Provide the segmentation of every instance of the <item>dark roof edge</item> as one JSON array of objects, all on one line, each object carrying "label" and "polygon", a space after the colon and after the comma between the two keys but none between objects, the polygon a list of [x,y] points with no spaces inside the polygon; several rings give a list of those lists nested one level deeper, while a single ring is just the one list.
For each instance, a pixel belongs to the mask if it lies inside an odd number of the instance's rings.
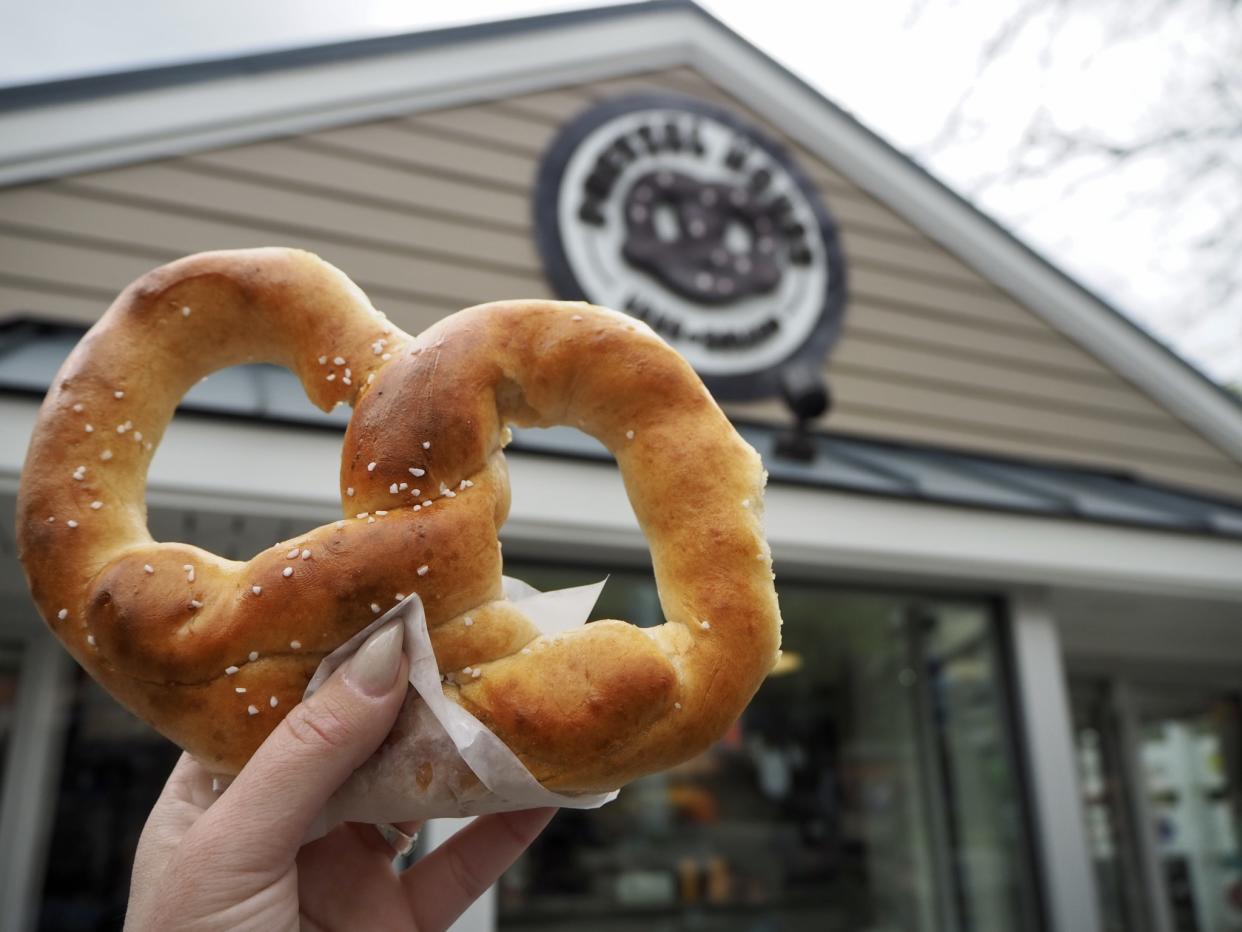
[{"label": "dark roof edge", "polygon": [[[1001,452],[979,450],[960,445],[906,440],[836,429],[830,423],[818,425],[811,434],[816,438],[831,441],[835,439],[898,451],[931,455],[1000,465],[1034,467],[1062,473],[1110,479],[1196,500],[1209,505],[1242,510],[1242,497],[1234,497],[1222,492],[1186,486],[1171,481],[1142,476],[1132,471],[1119,468],[1075,462],[1052,456],[1025,457]],[[0,357],[27,341],[50,335],[74,335],[80,338],[89,329],[87,325],[19,314],[0,318]],[[178,412],[202,417],[249,421],[259,420],[270,424],[318,430],[337,430],[337,425],[285,418],[224,412],[218,409],[205,410],[192,408]],[[789,431],[788,425],[731,417],[731,422],[742,432],[751,430],[779,436]],[[0,397],[25,397],[42,399],[45,392],[27,388],[0,384]],[[5,345],[3,338],[17,345]]]},{"label": "dark roof edge", "polygon": [[316,45],[301,46],[122,71],[101,72],[43,82],[0,87],[0,112],[71,102],[223,78],[249,75],[413,51],[433,47],[521,34],[555,26],[559,27],[613,19],[625,16],[674,10],[703,12],[692,0],[648,0],[557,12]]},{"label": "dark roof edge", "polygon": [[[1207,525],[1150,523],[1137,519],[1082,514],[1074,511],[1046,512],[993,502],[971,501],[961,498],[946,498],[920,491],[908,492],[865,488],[818,478],[788,474],[778,465],[768,462],[773,470],[770,485],[791,486],[869,498],[891,500],[915,505],[954,508],[977,512],[1010,514],[1027,518],[1119,527],[1190,537],[1237,541],[1238,535]],[[290,418],[256,418],[251,415],[206,408],[179,406],[175,416],[203,422],[253,424],[258,420],[273,427],[342,434],[345,425]],[[505,450],[531,456],[574,460],[615,467],[615,460],[604,451],[600,452],[558,448],[538,443],[532,444],[519,433]],[[1236,510],[1242,508],[1242,501],[1143,478],[1135,482],[1136,491],[1148,490],[1191,500],[1205,506]],[[925,454],[944,455],[950,452],[944,448],[912,445],[844,432],[819,434],[824,441],[838,439],[883,447],[905,448]],[[1065,466],[1034,461],[1007,460],[1025,465],[1070,472],[1085,476],[1113,476],[1107,472],[1076,466]],[[27,389],[8,389],[0,386],[0,397],[27,397],[37,402],[45,393]],[[742,430],[761,431],[775,438],[782,431],[775,425],[737,422]],[[987,462],[997,459],[989,454],[967,452],[966,457]]]}]

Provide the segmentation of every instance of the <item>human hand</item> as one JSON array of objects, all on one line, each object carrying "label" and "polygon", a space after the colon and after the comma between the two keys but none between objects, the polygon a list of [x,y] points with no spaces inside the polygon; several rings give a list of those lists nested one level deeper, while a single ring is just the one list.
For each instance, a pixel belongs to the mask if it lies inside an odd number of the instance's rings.
[{"label": "human hand", "polygon": [[[373,635],[312,697],[291,710],[220,797],[211,790],[211,776],[187,754],[180,758],[146,824],[136,854],[125,928],[134,932],[181,930],[373,929],[444,930],[497,879],[548,823],[555,810],[542,809],[483,816],[400,875],[393,867],[394,850],[373,825],[346,823],[306,846],[302,843],[328,798],[380,744],[394,723],[407,687],[402,625],[393,625]],[[416,825],[397,826],[412,834]]]}]

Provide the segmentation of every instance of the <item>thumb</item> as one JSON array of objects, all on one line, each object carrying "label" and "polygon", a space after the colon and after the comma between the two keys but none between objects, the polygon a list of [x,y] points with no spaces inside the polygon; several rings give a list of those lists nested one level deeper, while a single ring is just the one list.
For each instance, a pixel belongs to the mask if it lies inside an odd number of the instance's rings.
[{"label": "thumb", "polygon": [[393,726],[407,688],[402,625],[396,622],[372,635],[350,660],[341,666],[312,697],[294,707],[263,743],[226,791],[193,827],[190,834],[203,836],[215,851],[228,852],[228,861],[238,870],[281,870],[293,860],[311,825],[332,793],[375,751]]}]

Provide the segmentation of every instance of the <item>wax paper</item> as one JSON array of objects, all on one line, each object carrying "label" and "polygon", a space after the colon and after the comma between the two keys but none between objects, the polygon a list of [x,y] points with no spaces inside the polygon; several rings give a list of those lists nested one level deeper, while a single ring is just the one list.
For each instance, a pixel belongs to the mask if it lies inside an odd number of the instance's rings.
[{"label": "wax paper", "polygon": [[[586,794],[560,794],[542,787],[514,753],[492,732],[466,710],[445,697],[420,598],[415,593],[361,631],[323,660],[306,690],[306,699],[376,631],[393,624],[405,625],[404,650],[409,660],[410,690],[391,734],[377,753],[361,766],[330,800],[311,836],[317,836],[343,821],[381,823],[472,815],[547,806],[585,809],[598,807],[616,798],[617,792]],[[604,583],[542,593],[516,579],[504,578],[504,595],[548,637],[584,625]]]}]

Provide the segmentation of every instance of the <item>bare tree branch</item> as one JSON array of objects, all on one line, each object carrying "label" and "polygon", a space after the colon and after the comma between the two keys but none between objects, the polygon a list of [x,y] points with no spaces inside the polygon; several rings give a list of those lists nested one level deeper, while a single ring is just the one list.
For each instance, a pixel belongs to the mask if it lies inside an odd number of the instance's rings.
[{"label": "bare tree branch", "polygon": [[[1004,202],[1007,193],[1042,183],[1050,194],[1004,218],[1020,229],[1059,209],[1071,198],[1111,191],[1123,204],[1116,222],[1126,224],[1131,218],[1156,216],[1148,261],[1162,264],[1165,253],[1174,256],[1168,293],[1178,295],[1164,309],[1141,307],[1144,317],[1161,317],[1182,333],[1168,334],[1178,346],[1205,339],[1198,334],[1218,334],[1197,349],[1200,359],[1212,359],[1225,376],[1242,385],[1242,323],[1222,327],[1222,322],[1242,321],[1242,62],[1242,0],[1106,0],[1072,5],[1065,0],[1022,0],[1011,8],[980,47],[974,78],[961,91],[935,136],[915,149],[918,159],[933,165],[955,152],[966,152],[990,126],[982,94],[1002,63],[1016,55],[1026,55],[1040,84],[1073,68],[1087,87],[1099,70],[1130,62],[1125,53],[1171,39],[1161,47],[1169,77],[1162,91],[1149,99],[1125,100],[1120,90],[1117,103],[1141,115],[1127,127],[1123,120],[1075,126],[1046,104],[1036,105],[1014,130],[1008,158],[953,180],[977,201]],[[908,21],[925,22],[933,14],[919,0]],[[1084,48],[1083,35],[1096,37],[1094,47]]]}]

